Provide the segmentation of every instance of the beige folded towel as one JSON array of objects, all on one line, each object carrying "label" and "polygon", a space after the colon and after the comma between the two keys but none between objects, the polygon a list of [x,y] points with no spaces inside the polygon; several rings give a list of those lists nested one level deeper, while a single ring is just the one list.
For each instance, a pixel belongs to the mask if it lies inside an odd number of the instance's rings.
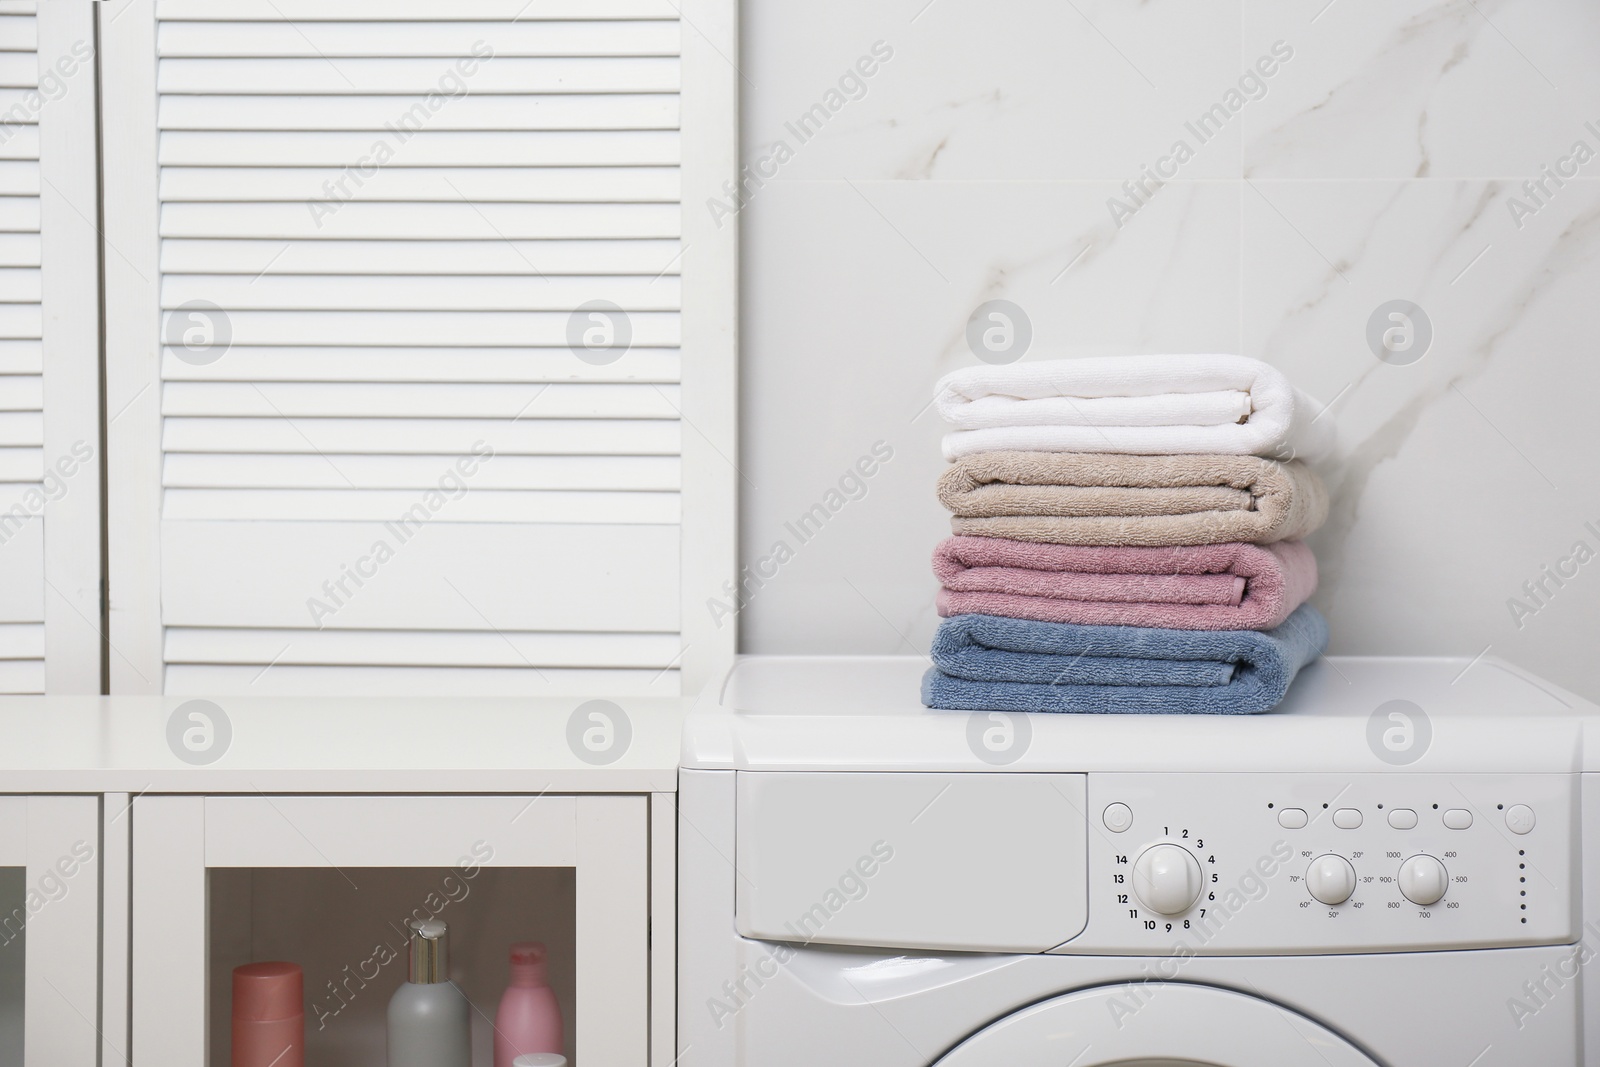
[{"label": "beige folded towel", "polygon": [[1183,546],[1233,542],[1270,543],[1308,535],[1325,520],[1328,509],[1327,491],[1316,474],[1299,461],[1281,462],[1253,456],[1211,455],[1148,456],[1026,451],[989,451],[969,455],[954,462],[940,479],[937,494],[952,515],[955,534],[1077,545]]}]

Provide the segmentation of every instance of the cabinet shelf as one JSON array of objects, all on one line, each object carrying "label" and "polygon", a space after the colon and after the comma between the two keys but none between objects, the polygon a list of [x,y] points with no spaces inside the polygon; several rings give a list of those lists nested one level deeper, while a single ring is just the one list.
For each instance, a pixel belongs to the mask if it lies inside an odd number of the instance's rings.
[{"label": "cabinet shelf", "polygon": [[[566,1034],[575,1033],[576,869],[569,867],[483,867],[470,862],[466,867],[212,868],[207,872],[208,928],[209,1064],[224,1067],[229,1063],[232,969],[244,963],[284,959],[303,968],[306,997],[306,1062],[309,1067],[379,1067],[385,1061],[385,1014],[390,996],[406,977],[407,919],[439,918],[449,924],[450,975],[472,1004],[474,1067],[491,1067],[494,1015],[508,976],[508,946],[513,941],[539,940],[548,946],[550,981],[562,1006]],[[570,1041],[565,1054],[577,1063]]]}]

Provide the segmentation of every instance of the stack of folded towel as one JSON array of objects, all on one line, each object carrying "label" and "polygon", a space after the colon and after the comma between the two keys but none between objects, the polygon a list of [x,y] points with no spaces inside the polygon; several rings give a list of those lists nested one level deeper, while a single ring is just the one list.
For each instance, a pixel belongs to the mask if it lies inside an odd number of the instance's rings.
[{"label": "stack of folded towel", "polygon": [[1279,703],[1298,670],[1322,653],[1328,640],[1327,622],[1307,601],[1317,585],[1316,559],[1301,539],[1325,521],[1327,490],[1308,464],[1332,451],[1332,425],[1271,366],[1237,355],[1097,357],[966,369],[941,380],[936,405],[954,430],[943,439],[949,467],[937,487],[956,533],[934,551],[941,616],[922,697],[931,708],[1002,711],[1255,713]]}]

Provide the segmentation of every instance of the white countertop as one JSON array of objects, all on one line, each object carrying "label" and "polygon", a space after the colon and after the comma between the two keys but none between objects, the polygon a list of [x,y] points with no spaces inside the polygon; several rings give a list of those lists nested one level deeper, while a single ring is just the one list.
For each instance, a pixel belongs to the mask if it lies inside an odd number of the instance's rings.
[{"label": "white countertop", "polygon": [[[187,793],[299,792],[304,793],[615,793],[675,790],[685,701],[676,698],[618,697],[578,715],[585,698],[299,698],[75,697],[0,697],[0,793],[78,792]],[[604,724],[586,717],[595,709],[615,719],[615,708],[624,716],[606,737]],[[195,712],[216,721],[208,738],[203,731],[190,736],[199,752],[184,745],[184,731],[207,729]],[[584,747],[583,734],[594,729],[591,739],[602,751]],[[213,708],[222,708],[223,726]]]},{"label": "white countertop", "polygon": [[[1284,702],[1272,712],[1254,715],[1035,714],[1009,717],[1018,740],[1006,760],[986,759],[975,746],[995,715],[928,709],[921,705],[919,681],[929,662],[921,657],[746,656],[741,658],[718,692],[706,694],[685,722],[683,766],[706,769],[907,771],[998,770],[1013,772],[1122,771],[1405,771],[1419,773],[1600,771],[1600,710],[1586,700],[1493,658],[1323,657],[1300,673]],[[1395,711],[1415,725],[1415,747],[1402,762],[1380,755],[1383,732],[1396,725]]]},{"label": "white countertop", "polygon": [[[914,657],[743,657],[727,682],[700,697],[537,698],[35,697],[0,697],[0,793],[613,793],[675,791],[679,768],[929,770],[974,765],[968,735],[971,715],[923,709],[916,684],[926,662]],[[1304,671],[1279,711],[1259,716],[1033,715],[1027,754],[996,769],[1015,771],[1118,769],[1314,770],[1326,766],[1383,768],[1370,751],[1369,720],[1378,708],[1395,699],[1411,701],[1433,720],[1428,753],[1405,768],[1417,772],[1481,769],[1559,772],[1600,769],[1600,714],[1586,701],[1495,659],[1326,658]],[[195,714],[217,721],[188,747],[182,735],[205,725]],[[594,710],[612,719],[607,749],[606,724],[587,717]]]}]

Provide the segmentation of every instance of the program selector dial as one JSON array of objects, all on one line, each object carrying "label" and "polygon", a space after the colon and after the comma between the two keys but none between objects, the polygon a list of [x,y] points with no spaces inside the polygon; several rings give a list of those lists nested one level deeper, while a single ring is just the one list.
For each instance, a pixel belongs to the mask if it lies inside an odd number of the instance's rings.
[{"label": "program selector dial", "polygon": [[1356,883],[1355,871],[1349,861],[1339,855],[1325,854],[1313,860],[1306,874],[1306,882],[1311,895],[1321,903],[1331,906],[1342,904],[1353,894]]},{"label": "program selector dial", "polygon": [[1434,904],[1444,896],[1448,887],[1448,873],[1442,862],[1435,857],[1425,854],[1417,854],[1404,861],[1399,871],[1398,880],[1400,890],[1407,900],[1420,906],[1428,906]]},{"label": "program selector dial", "polygon": [[1134,891],[1140,902],[1148,909],[1162,915],[1178,915],[1190,909],[1199,897],[1202,885],[1202,873],[1198,861],[1188,849],[1174,844],[1159,844],[1146,849],[1135,861],[1133,876]]}]

